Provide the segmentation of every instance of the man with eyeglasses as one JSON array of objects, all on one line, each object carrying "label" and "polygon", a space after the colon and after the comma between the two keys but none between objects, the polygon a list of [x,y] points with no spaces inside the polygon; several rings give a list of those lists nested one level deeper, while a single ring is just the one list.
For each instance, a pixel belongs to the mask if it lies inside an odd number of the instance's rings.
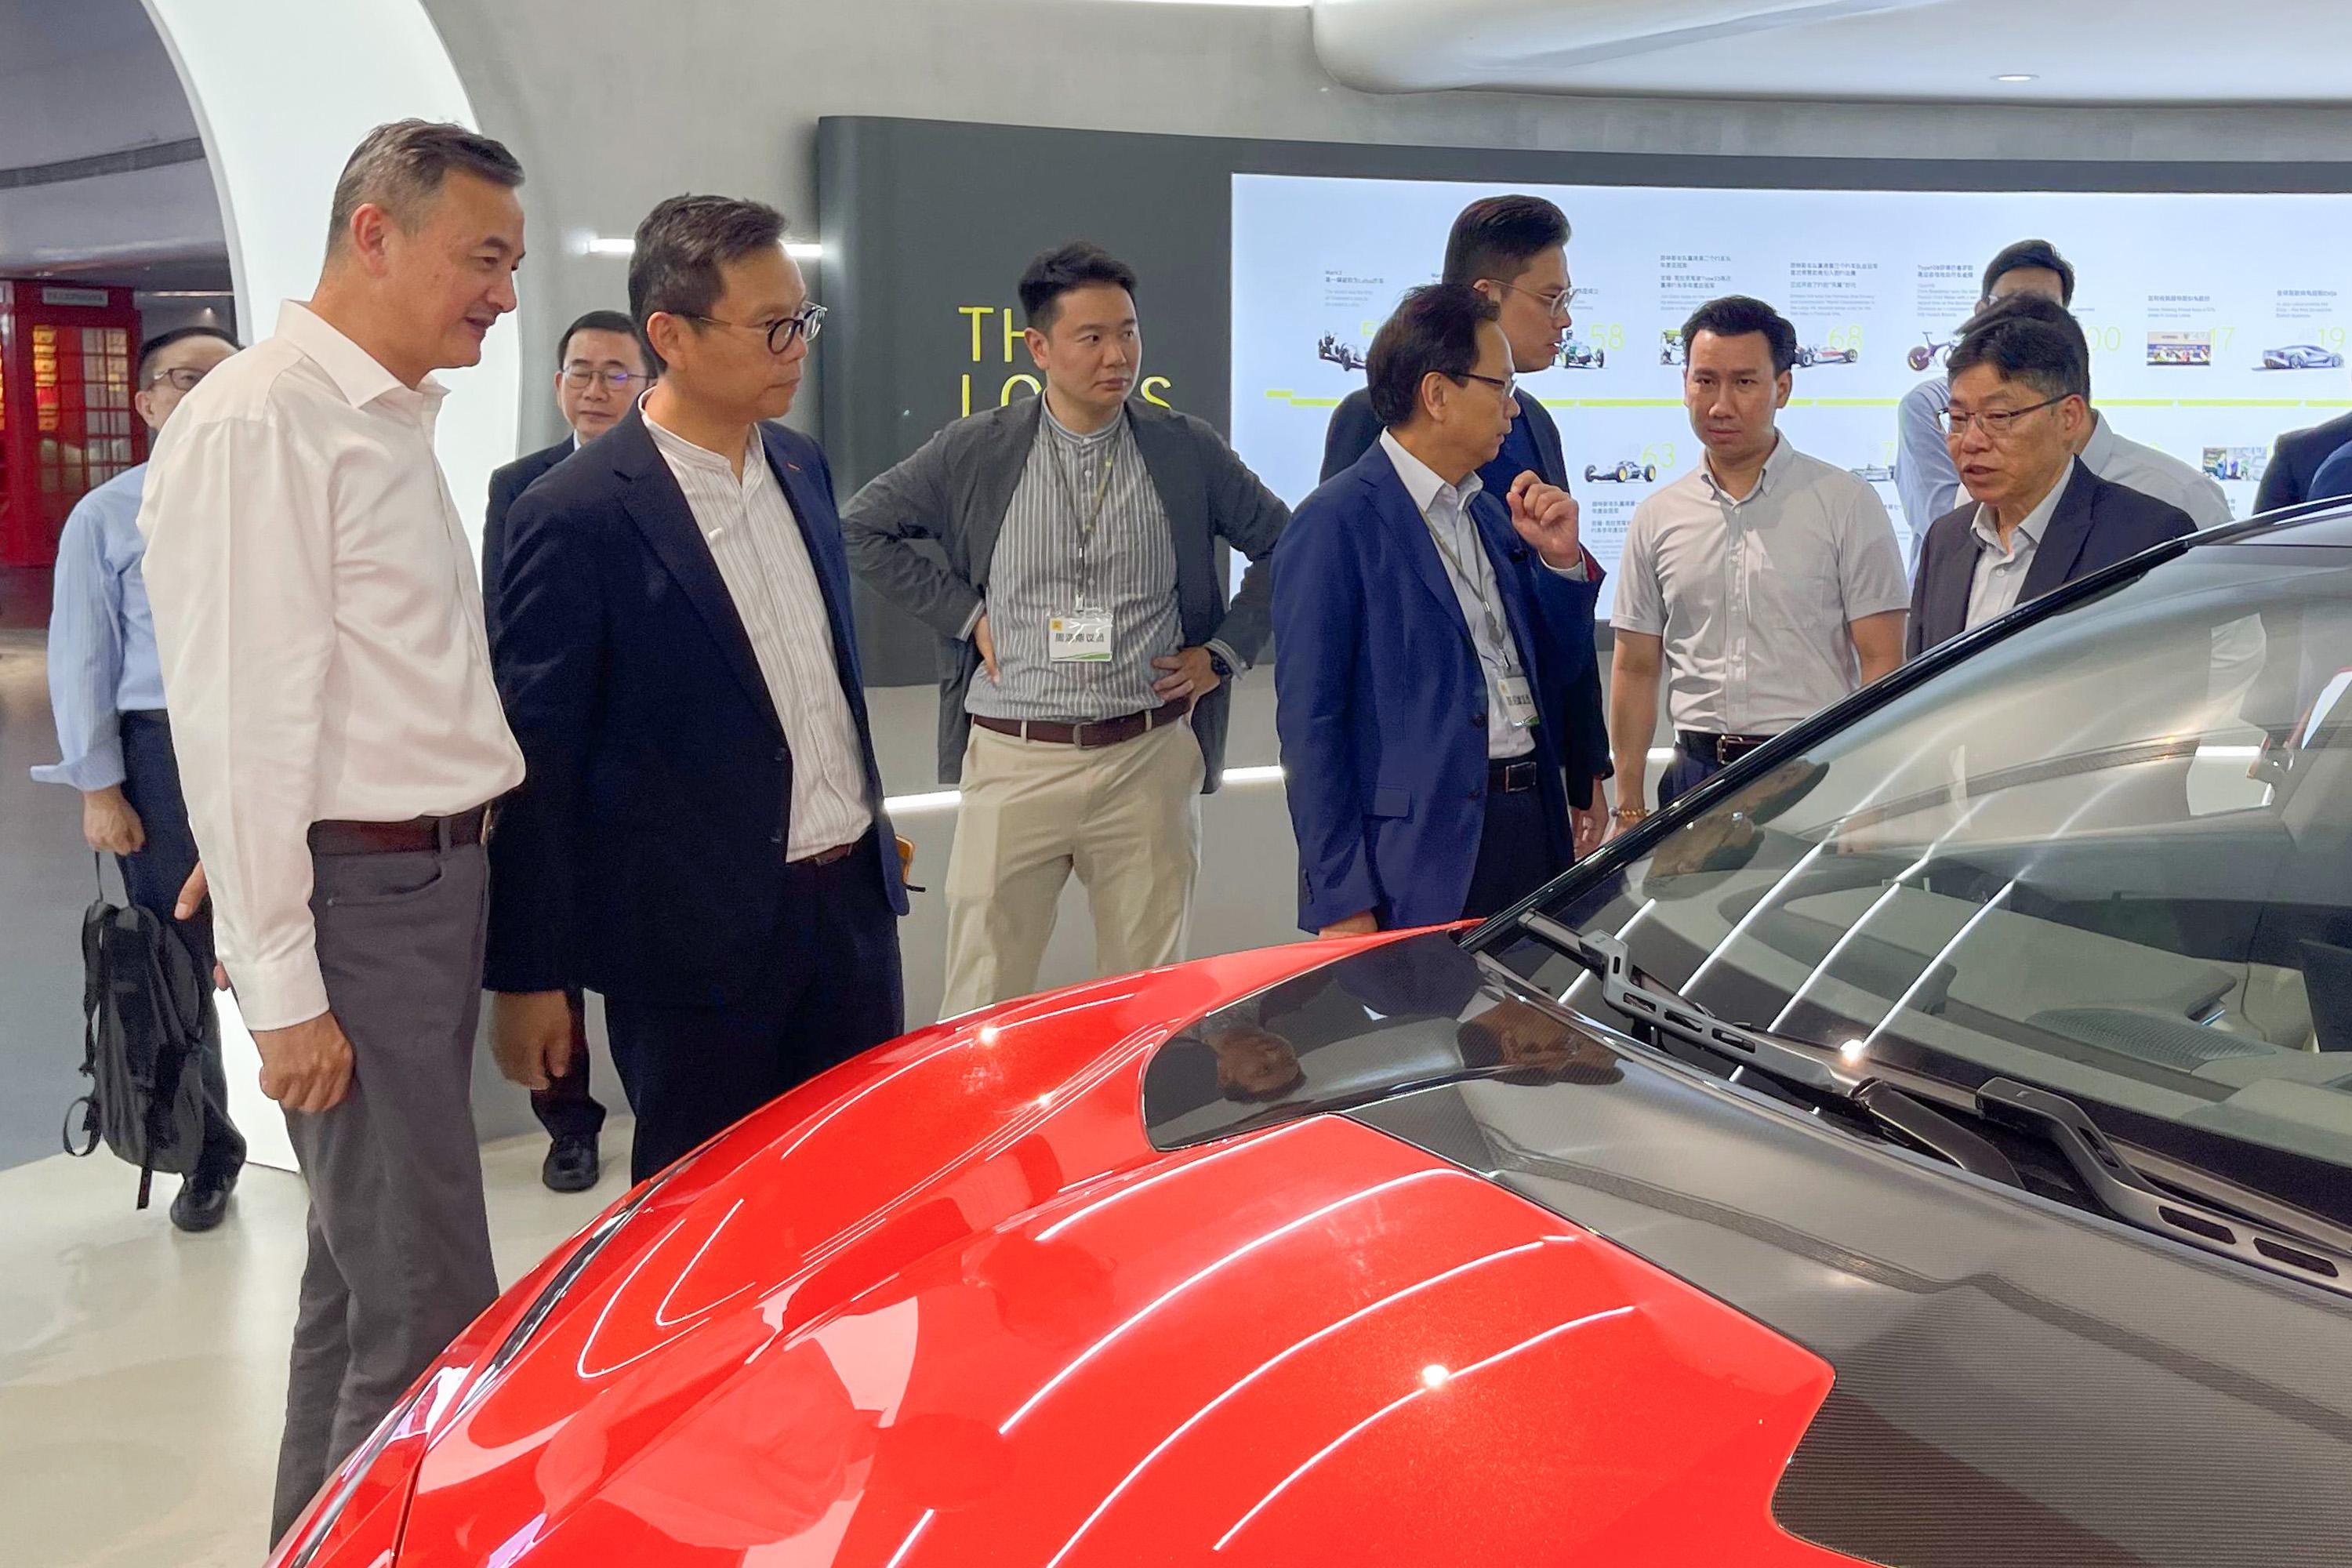
[{"label": "man with eyeglasses", "polygon": [[1662,807],[1747,752],[1900,664],[1908,586],[1892,524],[1874,489],[1848,471],[1797,451],[1776,424],[1791,394],[1797,340],[1792,325],[1765,302],[1734,295],[1705,304],[1685,323],[1685,404],[1704,459],[1692,472],[1661,487],[1636,507],[1622,554],[1612,621],[1616,637],[1610,708],[1616,767],[1616,825],[1623,829],[1644,817],[1648,751],[1656,730],[1662,671],[1677,746],[1656,792]]},{"label": "man with eyeglasses", "polygon": [[907,909],[894,832],[885,816],[851,621],[849,580],[825,454],[813,440],[775,422],[792,408],[824,313],[785,249],[782,215],[758,203],[702,195],[663,201],[637,229],[628,283],[632,319],[659,381],[608,434],[548,474],[516,500],[500,592],[495,669],[529,772],[504,806],[492,847],[493,891],[486,971],[497,1056],[509,1077],[537,1090],[562,1074],[575,1047],[566,991],[585,987],[603,994],[613,1056],[637,1118],[631,1175],[640,1181],[809,1077],[902,1031],[903,1004],[897,920]]},{"label": "man with eyeglasses", "polygon": [[[142,462],[87,493],[71,510],[58,541],[48,638],[48,678],[61,761],[31,770],[36,780],[71,785],[83,795],[83,837],[94,851],[115,855],[129,900],[168,923],[197,857],[172,742],[137,521],[148,469]],[[205,1118],[200,1160],[171,1206],[171,1222],[186,1233],[210,1230],[224,1219],[245,1157],[245,1143],[229,1117],[218,1020],[209,991],[205,996],[201,1074]],[[160,432],[187,394],[239,347],[227,333],[208,326],[187,326],[158,335],[141,346],[134,408],[151,432]],[[201,973],[211,975],[215,960],[210,912],[200,910],[178,925]]]},{"label": "man with eyeglasses", "polygon": [[[492,474],[482,542],[482,579],[486,620],[491,638],[496,639],[499,581],[506,553],[508,515],[514,501],[545,473],[619,423],[651,383],[632,321],[620,311],[601,310],[586,312],[568,326],[561,341],[553,389],[569,433],[565,439],[500,468]],[[593,1095],[583,999],[576,989],[566,994],[572,1012],[572,1045],[568,1065],[530,1095],[534,1114],[550,1135],[551,1146],[542,1163],[541,1180],[550,1190],[567,1193],[591,1190],[602,1175],[598,1139],[606,1111]]]},{"label": "man with eyeglasses", "polygon": [[[961,784],[961,805],[947,877],[949,946],[943,1017],[1033,991],[1063,889],[1074,873],[1088,891],[1097,972],[1115,975],[1182,958],[1199,861],[1198,797],[1220,784],[1230,689],[1266,640],[1267,558],[1289,514],[1205,421],[1134,396],[1142,350],[1135,273],[1099,247],[1079,241],[1036,257],[1018,283],[1029,350],[1045,383],[1040,396],[959,419],[860,490],[844,513],[852,560],[875,591],[929,626],[952,650],[940,712],[940,777]],[[1219,542],[1253,563],[1229,603]]]},{"label": "man with eyeglasses", "polygon": [[[1456,217],[1446,242],[1441,280],[1471,288],[1496,303],[1515,377],[1528,377],[1553,367],[1571,325],[1573,296],[1566,248],[1572,234],[1568,218],[1553,202],[1534,195],[1507,195],[1474,200]],[[1607,805],[1598,784],[1612,772],[1597,653],[1571,681],[1560,744],[1568,773],[1578,853],[1588,853],[1606,836]],[[1551,415],[1524,384],[1514,390],[1517,414],[1499,452],[1479,470],[1482,486],[1490,496],[1506,496],[1521,472],[1564,490],[1570,485],[1561,438]],[[1366,389],[1351,393],[1335,410],[1328,427],[1320,479],[1327,482],[1348,469],[1377,443],[1383,430]]]},{"label": "man with eyeglasses", "polygon": [[1465,285],[1439,283],[1413,289],[1375,337],[1368,357],[1372,408],[1386,427],[1374,447],[1306,500],[1275,552],[1274,595],[1277,727],[1300,867],[1299,926],[1329,937],[1496,915],[1568,867],[1576,854],[1565,753],[1568,708],[1592,659],[1591,616],[1601,573],[1580,543],[1577,502],[1525,468],[1497,495],[1482,479],[1518,418],[1512,353],[1493,300]]},{"label": "man with eyeglasses", "polygon": [[2005,300],[1977,316],[1949,357],[1950,399],[1944,419],[1948,453],[1970,500],[1934,521],[1923,541],[1912,602],[1907,651],[1912,657],[2070,582],[2196,528],[2182,508],[2100,477],[2081,451],[2090,434],[2088,343],[2073,317],[2053,301],[2028,296]]}]

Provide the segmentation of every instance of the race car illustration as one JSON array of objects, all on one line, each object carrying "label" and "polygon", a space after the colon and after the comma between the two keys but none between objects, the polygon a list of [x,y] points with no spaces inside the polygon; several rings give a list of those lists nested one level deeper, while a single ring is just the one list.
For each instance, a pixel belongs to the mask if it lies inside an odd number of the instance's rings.
[{"label": "race car illustration", "polygon": [[1318,359],[1337,364],[1344,371],[1355,371],[1364,369],[1368,363],[1366,356],[1349,344],[1339,341],[1334,335],[1326,333],[1318,341],[1317,353]]},{"label": "race car illustration", "polygon": [[1566,368],[1602,368],[1605,363],[1605,351],[1571,338],[1562,344],[1556,363]]},{"label": "race car illustration", "polygon": [[1816,347],[1800,345],[1795,353],[1794,363],[1797,367],[1809,367],[1819,364],[1851,364],[1858,362],[1858,352],[1851,348]]},{"label": "race car illustration", "polygon": [[1884,465],[1865,465],[1850,468],[1849,472],[1866,482],[1891,482],[1894,477],[1891,468]]},{"label": "race car illustration", "polygon": [[1680,330],[1663,331],[1660,365],[1683,366],[1687,365],[1687,349]]},{"label": "race car illustration", "polygon": [[1939,342],[1931,333],[1922,334],[1926,340],[1922,345],[1915,346],[1908,351],[1906,357],[1910,368],[1916,372],[1923,372],[1948,353],[1953,347],[1957,346],[1958,339]]},{"label": "race car illustration", "polygon": [[1626,483],[1654,480],[1657,475],[1657,466],[1631,460],[1622,460],[1605,468],[1588,464],[1584,469],[1584,478],[1587,482],[1603,482]]},{"label": "race car illustration", "polygon": [[2267,370],[2329,369],[2342,368],[2346,362],[2343,354],[2315,345],[2303,344],[2267,349],[2263,353],[2261,368]]}]

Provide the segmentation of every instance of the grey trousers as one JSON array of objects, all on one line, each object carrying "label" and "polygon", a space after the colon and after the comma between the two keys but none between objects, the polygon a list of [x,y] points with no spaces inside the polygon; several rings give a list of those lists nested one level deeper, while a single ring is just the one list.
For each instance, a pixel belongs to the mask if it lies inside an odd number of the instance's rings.
[{"label": "grey trousers", "polygon": [[354,1050],[354,1072],[347,1099],[325,1113],[286,1113],[292,1142],[310,1189],[309,1245],[292,1351],[270,1539],[281,1539],[336,1465],[362,1443],[413,1381],[496,1296],[478,1151],[470,1103],[471,1060],[479,1009],[487,909],[487,860],[481,845],[412,853],[314,857],[316,945],[331,1007]]}]

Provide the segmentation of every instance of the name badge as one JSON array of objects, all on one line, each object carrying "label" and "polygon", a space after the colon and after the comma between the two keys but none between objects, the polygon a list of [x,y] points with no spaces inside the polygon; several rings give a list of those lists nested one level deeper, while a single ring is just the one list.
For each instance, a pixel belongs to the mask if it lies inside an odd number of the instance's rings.
[{"label": "name badge", "polygon": [[1082,608],[1048,618],[1049,663],[1109,662],[1114,622],[1108,610]]},{"label": "name badge", "polygon": [[1528,728],[1537,725],[1539,717],[1529,680],[1523,675],[1510,675],[1501,679],[1497,684],[1504,709],[1504,721],[1515,728]]}]

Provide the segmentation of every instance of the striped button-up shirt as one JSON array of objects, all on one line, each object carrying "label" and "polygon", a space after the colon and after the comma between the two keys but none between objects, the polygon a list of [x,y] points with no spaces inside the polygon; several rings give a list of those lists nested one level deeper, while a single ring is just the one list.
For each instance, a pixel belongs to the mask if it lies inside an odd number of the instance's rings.
[{"label": "striped button-up shirt", "polygon": [[727,458],[665,429],[648,415],[644,423],[688,502],[751,643],[793,757],[786,858],[794,861],[858,839],[874,821],[857,733],[836,666],[826,605],[803,533],[755,429],[751,434],[739,479]]},{"label": "striped button-up shirt", "polygon": [[[965,707],[974,715],[1013,720],[1095,721],[1158,708],[1152,658],[1177,652],[1181,644],[1174,551],[1168,519],[1124,413],[1097,433],[1075,435],[1041,407],[1036,438],[1012,501],[990,567],[985,607],[1002,679],[992,683],[983,668],[971,681]],[[1051,661],[1048,622],[1078,607],[1082,597],[1109,613],[1112,624],[1110,658],[1104,662]],[[1080,576],[1081,529],[1100,493],[1101,499]]]},{"label": "striped button-up shirt", "polygon": [[87,493],[72,510],[58,542],[47,644],[49,689],[61,762],[32,769],[32,777],[89,792],[121,784],[126,778],[118,728],[122,712],[163,710],[164,699],[152,615],[140,566],[145,547],[136,526],[146,469],[142,463]]}]

